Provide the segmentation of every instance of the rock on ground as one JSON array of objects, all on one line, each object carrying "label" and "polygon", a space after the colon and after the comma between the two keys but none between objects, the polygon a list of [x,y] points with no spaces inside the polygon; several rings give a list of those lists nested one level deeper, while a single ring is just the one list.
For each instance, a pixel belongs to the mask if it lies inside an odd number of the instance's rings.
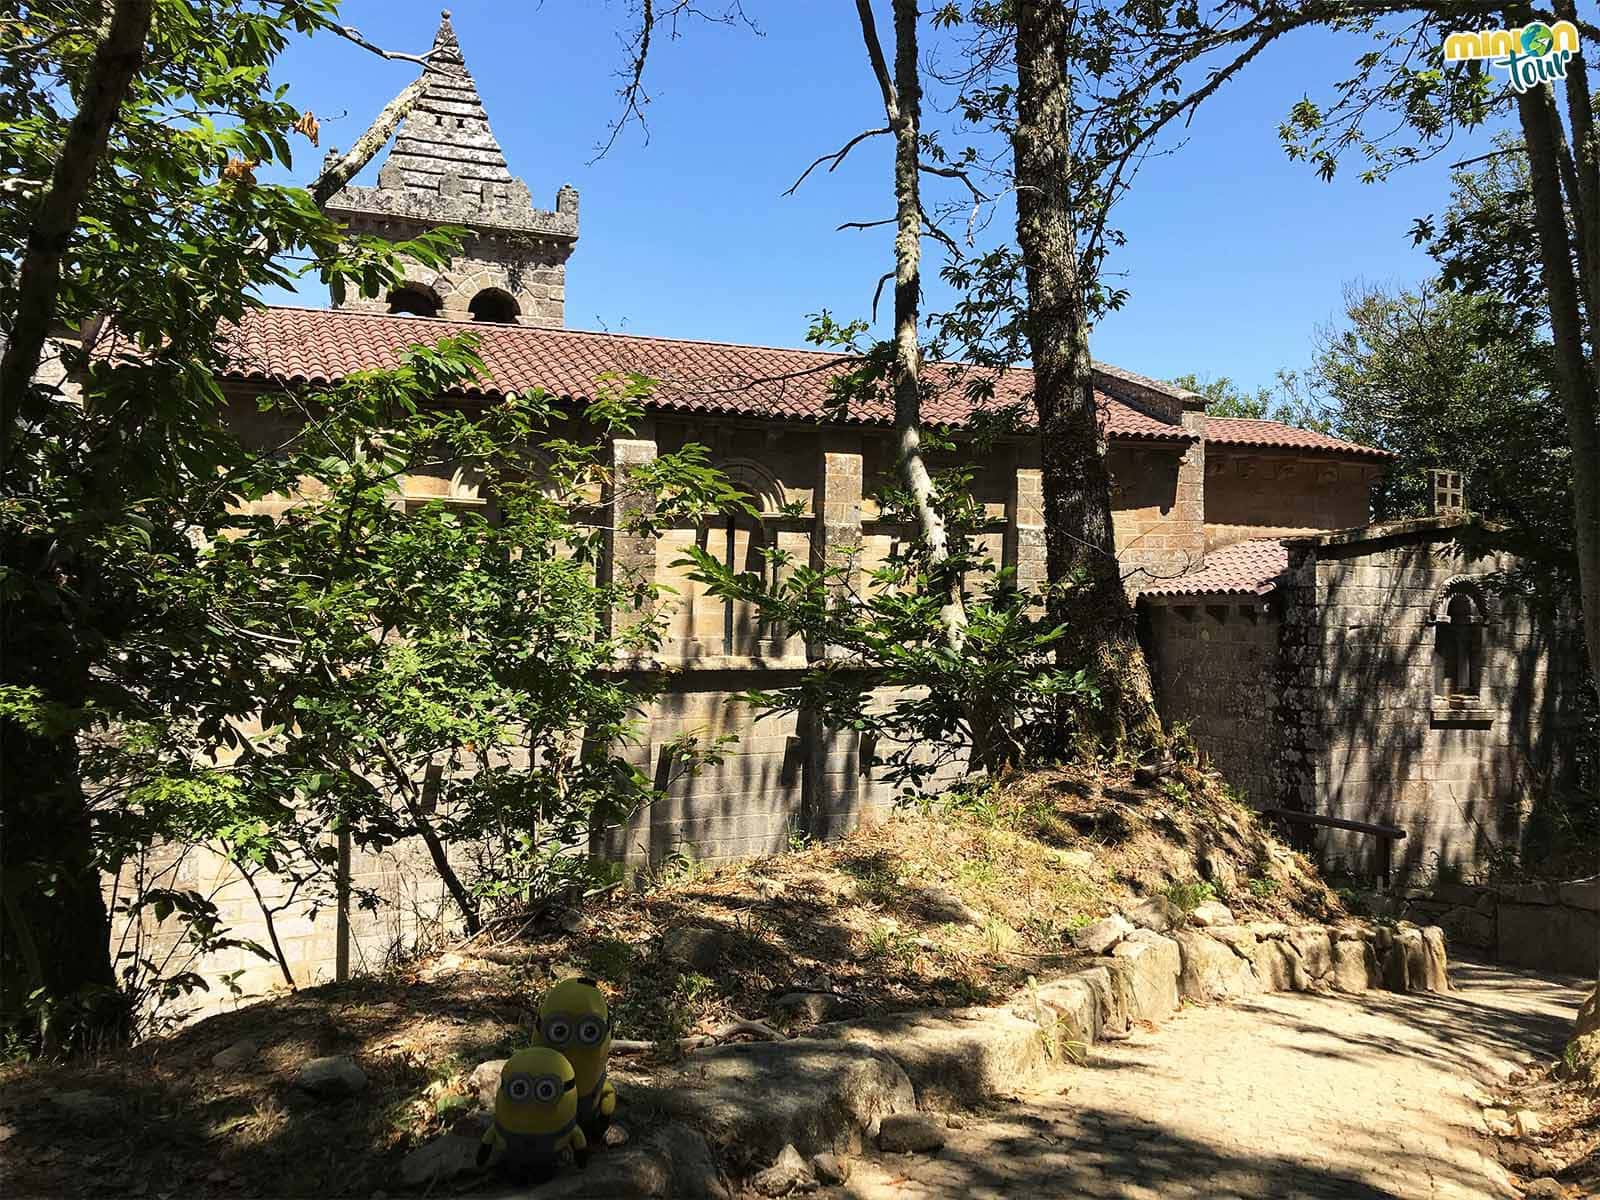
[{"label": "rock on ground", "polygon": [[1286,940],[1295,952],[1298,960],[1300,975],[1295,981],[1295,990],[1310,990],[1326,982],[1331,975],[1333,967],[1332,943],[1326,928],[1318,926],[1306,926],[1289,929]]},{"label": "rock on ground", "polygon": [[1231,925],[1235,923],[1234,915],[1228,907],[1218,901],[1205,901],[1194,908],[1189,915],[1190,922],[1201,927],[1210,927]]},{"label": "rock on ground", "polygon": [[450,1133],[430,1140],[405,1156],[400,1165],[398,1175],[401,1183],[408,1187],[422,1187],[444,1182],[475,1169],[479,1140]]},{"label": "rock on ground", "polygon": [[833,993],[816,991],[797,991],[782,995],[772,1002],[774,1013],[781,1017],[813,1024],[836,1019],[850,1006],[844,998]]},{"label": "rock on ground", "polygon": [[820,1183],[829,1186],[840,1185],[848,1181],[851,1173],[851,1160],[827,1152],[823,1152],[813,1156],[810,1163],[812,1173]]},{"label": "rock on ground", "polygon": [[[909,1078],[918,1104],[926,1108],[967,1105],[1014,1088],[1023,1077],[1046,1064],[1047,1049],[1038,1024],[1003,1007],[908,1012],[862,1021],[820,1026],[812,1032],[816,1038],[843,1039],[892,1058]],[[916,1104],[894,1110],[906,1111]]]},{"label": "rock on ground", "polygon": [[1347,993],[1358,993],[1366,991],[1382,982],[1375,951],[1366,941],[1358,939],[1347,939],[1335,942],[1333,946],[1331,983],[1336,990]]},{"label": "rock on ground", "polygon": [[1237,888],[1237,876],[1232,863],[1224,851],[1214,845],[1209,845],[1203,848],[1199,856],[1199,866],[1202,877],[1215,885],[1218,890],[1225,894],[1233,893]]},{"label": "rock on ground", "polygon": [[637,1103],[702,1129],[734,1169],[742,1171],[771,1162],[786,1144],[793,1144],[803,1155],[821,1151],[852,1152],[876,1134],[880,1117],[915,1109],[915,1094],[905,1070],[890,1056],[851,1041],[805,1038],[779,1042],[730,1044],[696,1052],[656,1087],[638,1090]]},{"label": "rock on ground", "polygon": [[703,974],[714,975],[728,951],[731,939],[729,932],[723,929],[700,926],[685,926],[668,931],[663,938],[663,953],[668,960],[692,967]]},{"label": "rock on ground", "polygon": [[502,1072],[507,1059],[487,1061],[478,1065],[469,1076],[469,1083],[481,1108],[492,1110],[500,1084]]},{"label": "rock on ground", "polygon": [[906,899],[910,904],[922,910],[922,914],[934,920],[953,924],[982,925],[985,921],[984,915],[963,900],[959,894],[949,888],[934,886],[926,886],[913,890]]},{"label": "rock on ground", "polygon": [[1174,935],[1182,953],[1182,967],[1179,984],[1181,994],[1185,999],[1203,1001],[1238,998],[1261,989],[1250,966],[1229,947],[1198,930],[1183,930]]},{"label": "rock on ground", "polygon": [[768,1197],[783,1197],[794,1193],[815,1190],[817,1183],[808,1165],[791,1143],[784,1147],[773,1164],[755,1175],[750,1184],[760,1195]]},{"label": "rock on ground", "polygon": [[329,1056],[311,1060],[304,1064],[297,1073],[294,1082],[296,1087],[322,1099],[340,1099],[355,1095],[365,1089],[368,1077],[349,1056]]},{"label": "rock on ground", "polygon": [[1184,923],[1184,915],[1181,909],[1164,896],[1156,895],[1147,898],[1126,911],[1124,915],[1134,926],[1158,933],[1163,933]]},{"label": "rock on ground", "polygon": [[1180,1000],[1178,982],[1181,971],[1181,951],[1176,941],[1145,929],[1138,929],[1112,950],[1113,960],[1126,964],[1130,974],[1130,1007],[1132,1015],[1139,1019],[1155,1022],[1164,1020],[1177,1010]]},{"label": "rock on ground", "polygon": [[255,1057],[259,1048],[256,1042],[248,1038],[242,1038],[215,1054],[212,1059],[213,1065],[221,1070],[232,1070],[243,1065]]},{"label": "rock on ground", "polygon": [[882,1151],[894,1153],[920,1153],[935,1150],[943,1146],[947,1137],[947,1126],[931,1116],[923,1113],[909,1113],[887,1117],[882,1121],[877,1144]]},{"label": "rock on ground", "polygon": [[1127,919],[1118,914],[1114,914],[1076,930],[1072,935],[1073,944],[1079,949],[1094,954],[1105,954],[1135,928]]}]

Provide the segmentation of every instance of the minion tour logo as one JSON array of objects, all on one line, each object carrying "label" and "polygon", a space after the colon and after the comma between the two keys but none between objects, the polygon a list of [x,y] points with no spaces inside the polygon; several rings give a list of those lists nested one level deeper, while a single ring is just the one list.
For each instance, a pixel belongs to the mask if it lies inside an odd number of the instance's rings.
[{"label": "minion tour logo", "polygon": [[1536,21],[1520,28],[1451,33],[1446,39],[1444,51],[1446,62],[1487,60],[1494,66],[1507,71],[1513,87],[1520,93],[1567,75],[1568,61],[1579,53],[1578,31],[1572,22],[1563,20],[1550,26]]}]

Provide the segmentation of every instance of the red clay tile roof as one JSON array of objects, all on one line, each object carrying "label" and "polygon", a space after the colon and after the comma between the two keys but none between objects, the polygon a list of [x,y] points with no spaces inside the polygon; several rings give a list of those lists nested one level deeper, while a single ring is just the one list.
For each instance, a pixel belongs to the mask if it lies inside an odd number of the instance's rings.
[{"label": "red clay tile roof", "polygon": [[[468,330],[477,334],[489,377],[463,393],[483,397],[540,387],[564,397],[589,398],[606,373],[639,372],[659,383],[650,405],[659,409],[806,420],[830,419],[828,381],[848,368],[850,360],[829,352],[489,324],[305,308],[275,307],[250,311],[232,335],[229,349],[235,366],[226,375],[243,380],[325,384],[355,370],[396,365],[407,346]],[[1108,437],[1182,443],[1195,439],[1179,425],[1158,419],[1097,390]],[[962,384],[990,376],[979,369],[949,366],[950,383],[924,409],[929,421],[961,425],[971,420],[975,409]],[[1020,405],[1024,421],[1031,424],[1031,370],[1015,369],[998,376],[991,406]],[[853,404],[845,421],[886,424],[893,410],[886,400]]]},{"label": "red clay tile roof", "polygon": [[1211,595],[1264,595],[1272,591],[1277,577],[1287,568],[1288,553],[1282,542],[1272,537],[1243,541],[1206,554],[1196,568],[1181,576],[1140,588],[1140,595],[1172,597]]},{"label": "red clay tile roof", "polygon": [[1275,421],[1240,418],[1212,417],[1206,417],[1206,441],[1215,444],[1304,450],[1376,458],[1394,458],[1392,452],[1343,440],[1318,432],[1299,428]]}]

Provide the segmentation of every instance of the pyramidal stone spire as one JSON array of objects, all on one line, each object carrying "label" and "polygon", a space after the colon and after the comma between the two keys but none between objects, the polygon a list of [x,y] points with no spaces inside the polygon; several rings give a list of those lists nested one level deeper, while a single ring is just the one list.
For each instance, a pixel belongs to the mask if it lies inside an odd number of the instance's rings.
[{"label": "pyramidal stone spire", "polygon": [[557,191],[555,211],[536,209],[526,183],[512,175],[464,57],[448,10],[443,11],[429,56],[423,91],[397,131],[392,148],[380,168],[376,187],[345,187],[327,202],[329,213],[349,222],[353,229],[400,240],[440,225],[465,226],[471,233],[460,256],[443,272],[418,271],[407,283],[417,294],[398,300],[349,299],[350,307],[553,326],[562,325],[565,262],[575,245],[578,231],[578,194],[568,185]]},{"label": "pyramidal stone spire", "polygon": [[526,187],[512,177],[502,150],[492,130],[474,80],[466,66],[447,10],[442,17],[429,59],[430,66],[424,91],[397,133],[395,144],[380,175],[380,188],[400,188],[426,195],[443,195],[476,201],[480,207],[532,206]]}]

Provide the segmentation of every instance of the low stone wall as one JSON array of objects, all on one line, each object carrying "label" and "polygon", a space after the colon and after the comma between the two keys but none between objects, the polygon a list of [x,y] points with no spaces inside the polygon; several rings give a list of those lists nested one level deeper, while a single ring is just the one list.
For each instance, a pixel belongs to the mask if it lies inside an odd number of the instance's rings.
[{"label": "low stone wall", "polygon": [[1403,919],[1438,924],[1452,944],[1506,964],[1592,977],[1600,976],[1600,875],[1564,883],[1537,882],[1495,885],[1437,884],[1430,888],[1407,890],[1393,907]]},{"label": "low stone wall", "polygon": [[[1124,1036],[1135,1021],[1161,1022],[1187,1001],[1216,1002],[1271,991],[1447,991],[1446,937],[1438,927],[1256,923],[1237,924],[1224,906],[1209,903],[1188,915],[1158,897],[1078,931],[1073,940],[1096,956],[1088,966],[1025,990],[1002,1007],[912,1011],[869,1020],[818,1025],[802,1038],[722,1045],[692,1052],[683,1064],[645,1086],[618,1082],[621,1111],[660,1115],[668,1122],[615,1154],[604,1154],[584,1173],[563,1175],[541,1189],[539,1195],[574,1200],[596,1197],[692,1196],[725,1198],[732,1194],[723,1175],[755,1178],[761,1195],[811,1189],[827,1174],[819,1157],[859,1152],[869,1141],[896,1148],[937,1149],[944,1123],[918,1115],[1011,1093],[1065,1060],[1080,1061],[1097,1040]],[[431,1191],[446,1180],[473,1170],[478,1137],[466,1119],[454,1131],[416,1149],[400,1165],[401,1184]],[[781,1168],[800,1182],[774,1192],[761,1187],[763,1177]],[[501,1062],[478,1066],[472,1079],[498,1080]]]}]

